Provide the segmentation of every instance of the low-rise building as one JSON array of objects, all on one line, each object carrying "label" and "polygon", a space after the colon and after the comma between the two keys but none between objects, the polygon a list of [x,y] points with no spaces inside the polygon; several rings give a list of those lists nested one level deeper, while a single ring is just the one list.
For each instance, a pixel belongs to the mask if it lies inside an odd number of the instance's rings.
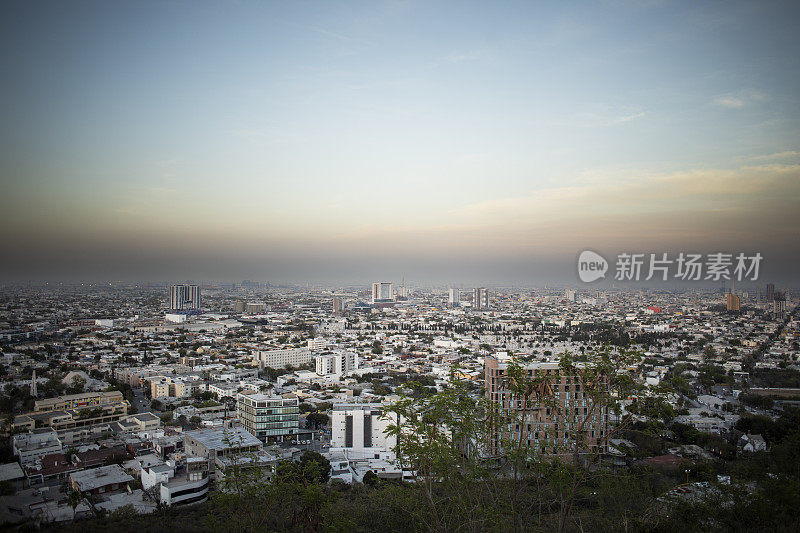
[{"label": "low-rise building", "polygon": [[45,412],[58,410],[77,409],[114,404],[125,401],[122,393],[118,391],[109,391],[105,392],[93,392],[71,395],[62,396],[37,400],[34,405],[34,412]]},{"label": "low-rise building", "polygon": [[152,465],[141,469],[141,479],[143,488],[165,505],[169,506],[205,502],[207,498],[210,482],[208,461],[201,457],[187,457],[184,461],[177,464],[173,461]]},{"label": "low-rise building", "polygon": [[207,429],[185,432],[184,437],[184,450],[187,456],[200,457],[208,463],[208,472],[212,478],[217,478],[218,464],[222,464],[221,460],[228,456],[247,457],[256,455],[264,449],[261,441],[248,432],[241,428],[225,428],[223,429]]},{"label": "low-rise building", "polygon": [[126,473],[121,466],[115,464],[72,473],[69,477],[69,483],[72,489],[83,494],[89,494],[96,495],[114,492],[120,492],[128,490],[128,483],[133,481],[133,477]]},{"label": "low-rise building", "polygon": [[253,362],[257,364],[260,370],[268,367],[276,369],[283,368],[288,365],[294,366],[298,366],[312,362],[313,358],[311,350],[307,348],[285,348],[287,349],[263,350],[259,350],[253,354]]},{"label": "low-rise building", "polygon": [[62,443],[58,436],[57,432],[50,428],[46,429],[35,430],[29,433],[19,433],[12,436],[12,449],[13,453],[19,460],[21,464],[31,463],[42,456],[58,453],[62,453],[63,449]]}]

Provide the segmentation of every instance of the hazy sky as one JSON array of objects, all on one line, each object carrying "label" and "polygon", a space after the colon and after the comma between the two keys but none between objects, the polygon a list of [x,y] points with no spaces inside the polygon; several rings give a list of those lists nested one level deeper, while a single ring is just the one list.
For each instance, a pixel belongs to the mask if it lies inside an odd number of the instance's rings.
[{"label": "hazy sky", "polygon": [[610,254],[620,251],[761,251],[765,276],[778,281],[795,281],[800,251],[800,2],[664,2],[643,0],[635,2],[221,2],[3,2],[0,6],[0,213],[3,279],[254,279],[276,281],[432,280],[492,283],[554,283],[575,280],[575,256],[586,247]]}]

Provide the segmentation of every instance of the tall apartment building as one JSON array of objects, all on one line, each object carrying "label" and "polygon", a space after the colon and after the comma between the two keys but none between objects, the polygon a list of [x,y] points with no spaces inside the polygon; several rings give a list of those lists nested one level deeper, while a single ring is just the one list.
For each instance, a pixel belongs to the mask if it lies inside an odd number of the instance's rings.
[{"label": "tall apartment building", "polygon": [[263,442],[273,442],[292,441],[296,440],[299,433],[299,402],[297,398],[284,398],[280,396],[268,396],[264,394],[248,394],[238,393],[237,398],[237,415],[243,428]]},{"label": "tall apartment building", "polygon": [[313,358],[311,350],[307,348],[286,348],[288,349],[265,350],[259,350],[253,354],[253,362],[258,364],[260,369],[267,367],[277,369],[282,368],[288,365],[297,366],[312,362]]},{"label": "tall apartment building", "polygon": [[197,285],[177,284],[171,286],[170,297],[170,309],[174,311],[182,311],[199,310],[201,305],[201,300],[200,287]]},{"label": "tall apartment building", "polygon": [[341,297],[333,297],[332,302],[332,309],[333,313],[340,313],[344,311],[344,309],[343,302]]},{"label": "tall apartment building", "polygon": [[726,296],[726,307],[728,312],[735,311],[740,311],[740,298],[736,295],[729,292]]},{"label": "tall apartment building", "polygon": [[488,289],[484,288],[475,288],[474,291],[473,305],[473,309],[480,310],[485,310],[489,309],[490,305],[490,300],[489,293]]},{"label": "tall apartment building", "polygon": [[[516,422],[498,427],[488,443],[487,450],[490,455],[499,455],[503,453],[502,442],[506,439],[518,440],[521,435],[523,443],[542,455],[571,455],[575,441],[572,437],[580,421],[589,415],[592,400],[586,396],[580,376],[563,374],[557,362],[533,362],[522,365],[530,377],[545,376],[550,378],[553,406],[537,403],[525,410],[525,420],[518,420],[522,416],[523,400],[506,389],[507,371],[510,360],[508,356],[485,356],[485,383],[487,399],[501,409],[502,413],[510,415]],[[606,452],[609,421],[609,414],[606,407],[599,406],[583,427],[584,443],[583,450]]]},{"label": "tall apartment building", "polygon": [[449,287],[448,304],[452,307],[456,307],[460,305],[461,297],[460,289],[451,287],[450,289]]},{"label": "tall apartment building", "polygon": [[773,296],[773,313],[775,317],[782,320],[785,316],[787,308],[787,293],[779,292],[775,292]]},{"label": "tall apartment building", "polygon": [[387,303],[394,302],[393,285],[391,282],[377,282],[372,285],[372,304],[381,303]]},{"label": "tall apartment building", "polygon": [[767,302],[771,302],[774,301],[775,289],[775,285],[772,283],[770,283],[766,285],[766,298]]}]

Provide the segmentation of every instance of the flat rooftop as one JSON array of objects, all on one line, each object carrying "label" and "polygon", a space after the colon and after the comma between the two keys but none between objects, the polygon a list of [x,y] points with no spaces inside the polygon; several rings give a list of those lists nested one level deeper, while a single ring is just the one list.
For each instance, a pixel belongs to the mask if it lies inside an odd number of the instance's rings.
[{"label": "flat rooftop", "polygon": [[118,465],[110,465],[102,467],[76,472],[70,474],[70,479],[79,486],[80,490],[87,491],[112,484],[126,483],[132,481],[133,477],[129,475]]},{"label": "flat rooftop", "polygon": [[212,429],[191,431],[185,432],[186,438],[190,437],[198,441],[208,449],[221,450],[232,448],[249,447],[262,447],[262,442],[254,436],[242,428],[233,428],[231,429]]}]

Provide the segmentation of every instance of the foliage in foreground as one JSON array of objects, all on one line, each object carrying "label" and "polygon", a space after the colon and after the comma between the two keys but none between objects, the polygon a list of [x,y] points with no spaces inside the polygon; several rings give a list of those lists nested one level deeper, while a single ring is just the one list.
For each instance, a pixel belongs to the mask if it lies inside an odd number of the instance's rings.
[{"label": "foliage in foreground", "polygon": [[[330,464],[321,455],[308,451],[298,463],[281,463],[269,480],[245,461],[233,465],[231,475],[207,504],[186,509],[167,509],[143,518],[123,509],[112,516],[61,529],[104,531],[389,531],[632,531],[655,532],[690,531],[794,531],[800,515],[800,428],[794,422],[799,413],[788,412],[766,433],[773,436],[770,451],[735,460],[692,465],[692,480],[710,482],[690,494],[673,489],[686,480],[683,466],[657,470],[641,465],[616,469],[603,465],[598,454],[586,449],[582,417],[574,418],[570,440],[561,459],[543,458],[528,443],[525,431],[503,437],[504,459],[485,457],[480,446],[498,425],[526,427],[526,399],[533,397],[554,409],[551,376],[532,377],[521,367],[512,363],[506,390],[524,407],[515,414],[499,412],[456,380],[452,387],[430,396],[404,398],[389,409],[386,416],[395,422],[388,429],[398,440],[396,451],[405,467],[414,472],[416,483],[381,480],[374,475],[365,476],[365,483],[350,486],[329,478]],[[631,385],[622,370],[631,353],[614,352],[576,366],[570,358],[562,358],[562,370],[570,376],[579,375],[588,415],[599,409],[615,410],[617,401]],[[732,485],[717,485],[717,473],[731,476]],[[764,424],[759,418],[746,422]]]}]

